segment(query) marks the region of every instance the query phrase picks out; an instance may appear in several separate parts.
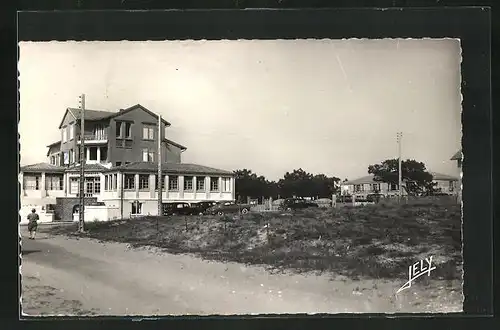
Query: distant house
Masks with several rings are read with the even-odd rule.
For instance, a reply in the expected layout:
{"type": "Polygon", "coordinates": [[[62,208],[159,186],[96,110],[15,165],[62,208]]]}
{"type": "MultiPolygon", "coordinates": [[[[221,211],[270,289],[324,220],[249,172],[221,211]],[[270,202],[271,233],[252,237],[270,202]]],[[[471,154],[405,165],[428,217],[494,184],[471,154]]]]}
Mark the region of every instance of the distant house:
{"type": "MultiPolygon", "coordinates": [[[[398,184],[393,184],[382,182],[378,182],[374,180],[374,175],[369,175],[354,180],[350,180],[342,182],[341,187],[342,194],[347,195],[353,195],[357,197],[366,198],[367,194],[379,193],[385,196],[397,196],[399,192],[398,184]]],[[[405,191],[402,192],[405,194],[405,191]]]]}
{"type": "Polygon", "coordinates": [[[462,196],[462,170],[463,154],[461,149],[454,154],[450,160],[458,162],[457,163],[458,180],[457,185],[457,193],[460,200],[461,200],[462,196]]]}
{"type": "Polygon", "coordinates": [[[457,161],[457,166],[460,170],[462,166],[462,160],[463,156],[462,154],[462,150],[460,150],[456,152],[450,160],[457,161]]]}
{"type": "MultiPolygon", "coordinates": [[[[387,197],[397,196],[399,192],[398,184],[393,184],[382,182],[378,182],[374,180],[374,175],[369,175],[353,180],[346,181],[342,183],[342,193],[346,195],[353,195],[357,197],[365,198],[369,194],[379,193],[387,197]]],[[[430,172],[433,176],[433,180],[436,184],[436,189],[440,192],[451,194],[456,194],[458,190],[458,185],[459,179],[456,177],[444,174],[434,172],[430,172]]],[[[407,194],[405,187],[405,183],[403,181],[403,195],[407,194]]]]}
{"type": "Polygon", "coordinates": [[[430,172],[433,176],[433,182],[436,184],[435,189],[438,192],[444,193],[452,195],[456,195],[458,193],[459,187],[458,182],[459,184],[459,178],[457,177],[439,173],[434,172],[430,172]]]}

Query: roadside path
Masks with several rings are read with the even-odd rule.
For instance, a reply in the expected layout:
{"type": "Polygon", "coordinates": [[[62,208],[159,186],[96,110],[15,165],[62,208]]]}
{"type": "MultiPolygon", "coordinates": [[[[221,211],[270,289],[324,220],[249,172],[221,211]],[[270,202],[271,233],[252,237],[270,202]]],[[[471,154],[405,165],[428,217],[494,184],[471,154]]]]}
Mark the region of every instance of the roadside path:
{"type": "MultiPolygon", "coordinates": [[[[436,292],[436,302],[425,301],[417,284],[395,297],[395,292],[405,282],[373,281],[353,281],[339,278],[333,281],[326,276],[309,276],[290,274],[271,274],[260,267],[251,267],[235,263],[208,262],[189,255],[174,255],[142,249],[130,249],[123,243],[102,243],[89,239],[71,239],[59,236],[52,237],[43,234],[35,241],[23,238],[22,275],[38,279],[43,285],[57,289],[67,299],[80,302],[81,311],[89,310],[99,315],[175,315],[190,314],[199,315],[301,313],[378,313],[438,311],[445,312],[461,310],[461,298],[457,292],[446,297],[436,292]]],[[[61,312],[54,309],[54,315],[61,312]]],[[[443,282],[436,286],[445,286],[443,282]]]]}

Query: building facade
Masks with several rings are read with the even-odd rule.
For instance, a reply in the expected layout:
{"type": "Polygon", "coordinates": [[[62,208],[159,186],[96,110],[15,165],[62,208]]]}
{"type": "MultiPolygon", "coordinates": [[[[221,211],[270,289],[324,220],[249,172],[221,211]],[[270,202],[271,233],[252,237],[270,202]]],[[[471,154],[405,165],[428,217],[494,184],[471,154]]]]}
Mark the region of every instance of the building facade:
{"type": "Polygon", "coordinates": [[[162,119],[161,134],[158,134],[158,116],[141,105],[137,105],[115,113],[92,110],[85,110],[85,134],[80,134],[79,109],[67,109],[60,124],[61,140],[48,146],[48,162],[24,166],[20,170],[21,198],[21,210],[35,208],[41,213],[53,213],[54,220],[71,220],[63,209],[71,209],[74,214],[78,203],[80,172],[79,154],[81,138],[85,139],[85,179],[84,188],[85,196],[115,211],[113,218],[118,214],[125,218],[132,215],[155,215],[158,211],[158,163],[157,154],[158,138],[161,138],[162,172],[162,201],[167,202],[235,201],[235,180],[232,172],[200,165],[182,163],[182,154],[187,148],[165,137],[165,130],[171,124],[162,119]]]}
{"type": "MultiPolygon", "coordinates": [[[[392,184],[384,182],[376,182],[373,175],[368,176],[362,177],[354,180],[343,182],[342,185],[341,190],[344,195],[353,195],[360,198],[366,198],[367,195],[376,193],[381,194],[387,197],[393,197],[398,196],[399,192],[398,184],[392,184]]],[[[436,192],[452,195],[458,194],[459,180],[457,177],[433,172],[429,172],[432,174],[436,192]]],[[[405,183],[403,183],[403,195],[407,195],[407,192],[405,188],[405,183]]]]}

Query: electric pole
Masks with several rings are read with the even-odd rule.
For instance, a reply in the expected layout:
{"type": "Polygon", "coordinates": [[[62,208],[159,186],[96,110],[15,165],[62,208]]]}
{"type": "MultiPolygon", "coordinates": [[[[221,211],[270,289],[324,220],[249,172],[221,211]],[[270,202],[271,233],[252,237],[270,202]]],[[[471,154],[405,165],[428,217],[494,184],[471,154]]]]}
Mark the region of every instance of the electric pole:
{"type": "Polygon", "coordinates": [[[79,224],[78,228],[80,233],[84,233],[84,222],[85,200],[85,178],[84,174],[85,158],[85,140],[84,136],[85,130],[85,94],[81,94],[79,98],[79,106],[81,118],[80,119],[80,169],[79,192],[80,197],[79,218],[79,224]]]}
{"type": "Polygon", "coordinates": [[[399,197],[399,201],[401,201],[402,197],[402,168],[401,149],[402,137],[403,133],[402,132],[398,132],[397,134],[398,150],[398,179],[399,197]]]}
{"type": "Polygon", "coordinates": [[[158,181],[157,179],[158,185],[158,216],[162,216],[163,214],[162,199],[162,162],[161,152],[162,138],[162,128],[161,123],[162,125],[161,114],[157,117],[159,118],[158,123],[158,153],[157,151],[158,159],[158,181]]]}

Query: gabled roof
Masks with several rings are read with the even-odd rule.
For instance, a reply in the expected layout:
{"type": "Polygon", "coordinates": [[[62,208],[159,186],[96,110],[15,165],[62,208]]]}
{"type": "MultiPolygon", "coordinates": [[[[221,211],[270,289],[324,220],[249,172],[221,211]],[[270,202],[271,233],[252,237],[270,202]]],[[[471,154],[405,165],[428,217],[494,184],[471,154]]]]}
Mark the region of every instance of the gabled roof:
{"type": "Polygon", "coordinates": [[[61,166],[58,166],[46,163],[37,163],[35,164],[28,165],[20,167],[21,172],[46,172],[63,173],[65,170],[65,168],[61,166]]]}
{"type": "Polygon", "coordinates": [[[61,141],[57,141],[53,143],[52,143],[46,146],[49,148],[56,145],[60,145],[61,143],[61,141]]]}
{"type": "MultiPolygon", "coordinates": [[[[85,112],[85,120],[93,121],[106,119],[115,114],[115,112],[112,112],[100,110],[94,110],[86,109],[85,112]]],[[[67,108],[59,126],[59,130],[61,128],[65,118],[68,114],[68,112],[70,112],[77,118],[75,119],[80,119],[81,114],[81,110],[77,108],[67,108]]]]}
{"type": "MultiPolygon", "coordinates": [[[[137,104],[125,109],[121,109],[119,112],[115,112],[110,116],[107,118],[113,118],[118,117],[124,114],[137,109],[140,109],[146,112],[152,116],[153,117],[157,119],[159,118],[159,116],[153,112],[143,106],[139,104],[137,104]]],[[[164,119],[162,117],[162,122],[167,126],[171,126],[171,124],[164,119]]]]}
{"type": "Polygon", "coordinates": [[[450,160],[462,160],[462,150],[460,150],[456,152],[450,160]]]}
{"type": "Polygon", "coordinates": [[[346,182],[344,182],[341,184],[348,185],[364,184],[381,183],[379,182],[374,180],[374,175],[368,175],[354,180],[350,180],[346,182]]]}
{"type": "Polygon", "coordinates": [[[458,178],[453,176],[448,175],[435,172],[431,172],[429,173],[433,176],[433,180],[444,181],[458,181],[458,178]]]}
{"type": "MultiPolygon", "coordinates": [[[[200,174],[211,175],[209,174],[218,175],[227,175],[231,176],[235,174],[231,171],[223,170],[195,164],[175,163],[163,163],[162,166],[162,172],[169,174],[200,174]]],[[[148,162],[133,162],[131,163],[112,168],[107,171],[132,172],[139,172],[154,173],[158,170],[158,166],[156,163],[148,162]]]]}
{"type": "MultiPolygon", "coordinates": [[[[101,172],[106,171],[109,169],[104,166],[100,164],[85,164],[84,169],[84,171],[89,172],[101,172]]],[[[66,170],[68,172],[76,172],[80,171],[80,164],[76,164],[76,165],[69,166],[66,170]]]]}
{"type": "Polygon", "coordinates": [[[51,148],[57,146],[59,146],[59,152],[60,150],[61,141],[56,141],[58,142],[55,142],[47,146],[48,149],[47,152],[46,156],[49,156],[50,154],[51,148]]]}
{"type": "MultiPolygon", "coordinates": [[[[114,118],[122,115],[133,110],[140,109],[146,112],[155,118],[158,119],[159,116],[153,112],[139,104],[137,104],[125,109],[121,109],[121,110],[117,112],[113,112],[100,110],[95,110],[85,109],[85,120],[94,121],[114,118]]],[[[59,126],[59,130],[61,128],[65,118],[69,111],[78,119],[79,119],[81,115],[81,110],[77,108],[67,108],[59,126]]],[[[162,122],[167,126],[171,126],[171,124],[162,118],[162,122]]]]}
{"type": "Polygon", "coordinates": [[[165,138],[163,141],[167,143],[177,147],[181,149],[183,151],[187,150],[187,148],[186,147],[175,142],[171,140],[165,138]]]}

